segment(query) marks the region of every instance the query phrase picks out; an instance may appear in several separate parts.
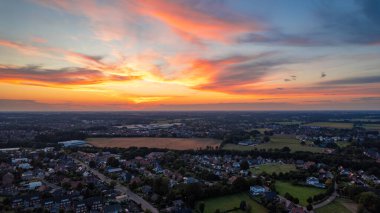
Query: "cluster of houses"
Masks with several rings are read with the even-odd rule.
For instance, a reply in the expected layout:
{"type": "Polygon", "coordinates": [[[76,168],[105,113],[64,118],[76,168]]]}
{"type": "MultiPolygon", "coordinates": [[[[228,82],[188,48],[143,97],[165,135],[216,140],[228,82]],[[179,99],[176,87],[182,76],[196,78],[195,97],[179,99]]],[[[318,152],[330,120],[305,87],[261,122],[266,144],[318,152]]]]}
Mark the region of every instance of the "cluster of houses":
{"type": "Polygon", "coordinates": [[[377,176],[373,175],[369,175],[365,172],[362,170],[354,171],[340,166],[338,169],[338,173],[342,179],[348,183],[349,184],[367,188],[369,188],[372,186],[380,186],[380,180],[377,176]]]}
{"type": "Polygon", "coordinates": [[[35,150],[27,149],[22,149],[2,150],[0,154],[4,160],[0,163],[0,173],[1,179],[0,196],[6,197],[9,201],[8,208],[25,211],[28,210],[39,210],[44,209],[54,213],[64,209],[80,213],[85,212],[124,212],[127,208],[129,212],[141,212],[140,206],[135,203],[125,199],[122,194],[106,184],[86,169],[75,163],[73,159],[65,154],[61,150],[47,147],[47,148],[35,150]],[[97,190],[98,194],[88,194],[86,191],[92,187],[97,190]],[[124,201],[128,204],[120,205],[119,201],[124,201]]]}

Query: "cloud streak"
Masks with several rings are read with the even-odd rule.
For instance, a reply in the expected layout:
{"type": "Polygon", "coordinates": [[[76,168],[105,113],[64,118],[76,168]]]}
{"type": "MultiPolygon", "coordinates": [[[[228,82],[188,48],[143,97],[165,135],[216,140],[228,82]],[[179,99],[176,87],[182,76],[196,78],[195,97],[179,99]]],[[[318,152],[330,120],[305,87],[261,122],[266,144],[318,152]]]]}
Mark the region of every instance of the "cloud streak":
{"type": "Polygon", "coordinates": [[[0,81],[3,82],[20,84],[46,86],[58,86],[63,87],[73,85],[87,85],[98,84],[106,82],[115,81],[128,81],[137,80],[141,78],[138,76],[126,76],[110,74],[105,74],[99,71],[81,68],[73,68],[51,69],[47,69],[37,66],[15,67],[0,65],[0,81]]]}
{"type": "Polygon", "coordinates": [[[380,76],[367,76],[363,77],[355,77],[340,79],[328,81],[322,82],[319,84],[326,85],[342,85],[361,84],[369,84],[380,83],[380,76]]]}

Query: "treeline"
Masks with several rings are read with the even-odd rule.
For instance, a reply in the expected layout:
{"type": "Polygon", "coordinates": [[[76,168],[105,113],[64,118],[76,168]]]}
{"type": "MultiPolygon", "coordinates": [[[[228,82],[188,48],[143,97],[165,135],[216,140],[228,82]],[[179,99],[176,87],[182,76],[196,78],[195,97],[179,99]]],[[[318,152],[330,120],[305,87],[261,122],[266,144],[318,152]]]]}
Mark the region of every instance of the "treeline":
{"type": "Polygon", "coordinates": [[[380,212],[380,196],[374,192],[373,191],[369,191],[367,188],[354,185],[347,185],[340,191],[341,195],[346,196],[358,203],[359,203],[358,211],[356,212],[360,213],[364,213],[367,212],[376,213],[380,212]]]}

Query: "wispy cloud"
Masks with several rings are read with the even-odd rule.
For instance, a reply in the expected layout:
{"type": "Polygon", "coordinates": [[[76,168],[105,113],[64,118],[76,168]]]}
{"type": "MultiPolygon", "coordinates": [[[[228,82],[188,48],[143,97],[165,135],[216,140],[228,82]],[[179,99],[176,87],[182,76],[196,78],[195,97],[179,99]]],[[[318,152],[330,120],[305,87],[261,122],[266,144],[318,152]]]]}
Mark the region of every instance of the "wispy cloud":
{"type": "Polygon", "coordinates": [[[325,81],[320,83],[320,84],[325,85],[341,85],[360,84],[365,84],[380,83],[380,76],[366,76],[364,77],[355,77],[339,79],[335,80],[325,81]]]}
{"type": "Polygon", "coordinates": [[[73,85],[84,85],[99,84],[104,82],[115,81],[128,81],[140,79],[140,76],[128,76],[109,74],[108,75],[100,71],[96,70],[92,70],[81,68],[48,69],[42,68],[38,66],[34,66],[18,67],[12,66],[0,65],[0,81],[5,82],[20,84],[24,84],[28,85],[30,84],[44,86],[58,86],[63,87],[73,85]]]}
{"type": "Polygon", "coordinates": [[[206,40],[213,41],[229,41],[230,37],[241,33],[245,33],[257,31],[263,28],[260,23],[243,17],[239,15],[226,10],[222,2],[217,3],[210,1],[179,1],[169,0],[141,1],[136,0],[130,1],[113,1],[109,4],[102,4],[92,0],[74,1],[46,0],[38,0],[37,2],[47,6],[62,9],[74,14],[84,16],[90,20],[98,38],[107,41],[116,40],[120,40],[130,35],[133,35],[131,27],[135,26],[135,23],[147,21],[143,19],[148,17],[164,24],[180,37],[191,42],[197,42],[206,40]]]}

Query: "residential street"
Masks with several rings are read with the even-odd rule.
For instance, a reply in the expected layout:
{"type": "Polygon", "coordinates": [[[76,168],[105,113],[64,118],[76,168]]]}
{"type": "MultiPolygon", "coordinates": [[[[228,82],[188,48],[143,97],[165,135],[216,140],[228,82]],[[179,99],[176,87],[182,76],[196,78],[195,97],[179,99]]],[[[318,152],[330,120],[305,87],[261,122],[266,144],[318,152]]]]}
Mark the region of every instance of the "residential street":
{"type": "MultiPolygon", "coordinates": [[[[116,184],[115,189],[121,192],[126,194],[128,198],[136,202],[136,203],[141,204],[142,209],[144,210],[148,209],[149,210],[153,213],[158,213],[159,211],[148,202],[138,195],[134,193],[128,188],[122,185],[117,181],[117,186],[116,184]]],[[[112,179],[107,177],[98,171],[89,167],[88,165],[75,158],[73,158],[75,161],[76,162],[82,166],[85,167],[101,180],[109,184],[112,180],[112,179]]]]}
{"type": "Polygon", "coordinates": [[[331,194],[329,198],[328,198],[324,201],[320,203],[313,206],[313,209],[317,209],[329,204],[330,203],[335,200],[335,199],[337,196],[338,195],[336,191],[337,187],[337,183],[334,184],[334,189],[335,189],[333,193],[331,194]]]}

